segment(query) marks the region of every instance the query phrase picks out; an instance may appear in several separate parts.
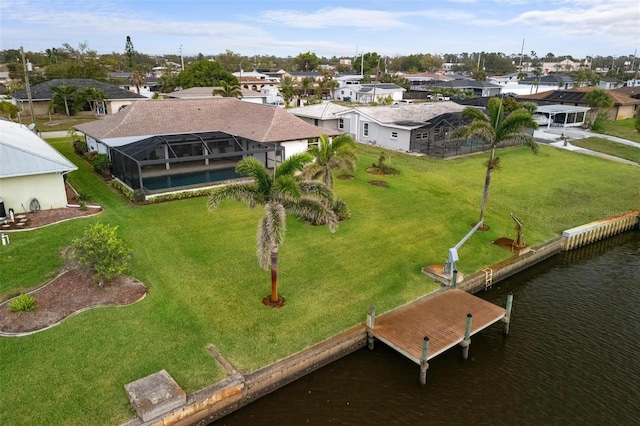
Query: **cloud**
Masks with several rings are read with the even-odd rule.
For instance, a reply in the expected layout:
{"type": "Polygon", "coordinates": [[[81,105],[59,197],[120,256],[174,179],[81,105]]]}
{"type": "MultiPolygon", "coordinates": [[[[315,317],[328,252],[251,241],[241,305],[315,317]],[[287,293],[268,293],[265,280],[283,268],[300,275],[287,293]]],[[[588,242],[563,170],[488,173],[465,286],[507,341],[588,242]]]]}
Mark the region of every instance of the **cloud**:
{"type": "Polygon", "coordinates": [[[551,10],[534,10],[526,12],[508,21],[513,24],[536,26],[540,26],[548,33],[561,35],[586,36],[593,36],[605,38],[630,38],[635,34],[636,41],[640,35],[640,8],[636,0],[621,0],[604,2],[595,0],[590,2],[584,0],[571,5],[551,10]]]}
{"type": "Polygon", "coordinates": [[[401,20],[402,14],[377,10],[372,10],[341,8],[326,8],[311,12],[307,12],[292,10],[273,10],[265,12],[261,18],[269,22],[296,28],[312,28],[316,29],[320,28],[341,27],[365,28],[374,30],[407,27],[407,24],[401,20]]]}

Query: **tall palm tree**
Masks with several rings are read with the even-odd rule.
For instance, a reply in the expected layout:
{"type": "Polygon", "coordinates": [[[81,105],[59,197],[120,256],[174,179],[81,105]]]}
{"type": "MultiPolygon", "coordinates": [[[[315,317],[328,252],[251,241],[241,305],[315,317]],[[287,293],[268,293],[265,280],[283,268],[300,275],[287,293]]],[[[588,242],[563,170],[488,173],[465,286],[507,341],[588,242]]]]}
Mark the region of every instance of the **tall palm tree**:
{"type": "Polygon", "coordinates": [[[340,85],[338,81],[334,79],[330,79],[327,83],[327,87],[330,91],[330,95],[333,100],[334,98],[334,91],[339,88],[340,85]]]}
{"type": "Polygon", "coordinates": [[[480,228],[484,228],[485,209],[493,170],[499,168],[499,157],[495,156],[497,147],[503,142],[519,142],[530,147],[534,153],[538,153],[538,147],[532,136],[526,132],[526,128],[537,129],[538,127],[529,110],[525,108],[518,109],[505,116],[502,99],[492,97],[488,102],[486,108],[488,115],[473,107],[467,107],[462,112],[462,117],[473,120],[470,125],[458,128],[452,132],[452,138],[463,137],[467,139],[477,138],[490,145],[490,155],[488,160],[485,164],[487,168],[479,220],[480,228]]]}
{"type": "Polygon", "coordinates": [[[292,77],[286,75],[282,77],[280,84],[280,88],[279,90],[285,102],[288,106],[295,96],[295,83],[292,77]]]}
{"type": "Polygon", "coordinates": [[[319,145],[309,147],[308,151],[313,157],[315,161],[311,163],[306,164],[302,171],[303,176],[312,179],[322,179],[326,186],[331,190],[333,181],[332,174],[332,170],[340,170],[355,171],[357,161],[357,157],[355,153],[355,143],[352,137],[346,134],[343,134],[329,141],[326,135],[320,135],[319,145]]]}
{"type": "Polygon", "coordinates": [[[303,91],[303,96],[307,97],[307,93],[313,84],[312,80],[310,78],[306,77],[304,78],[303,78],[300,85],[303,91]]]}
{"type": "Polygon", "coordinates": [[[223,199],[232,199],[245,202],[251,207],[258,205],[264,205],[264,215],[259,224],[257,242],[257,255],[260,266],[266,270],[271,269],[271,294],[263,299],[264,304],[276,307],[284,305],[284,298],[278,295],[277,281],[279,249],[284,240],[286,228],[286,212],[294,213],[311,222],[328,224],[331,232],[335,231],[337,220],[335,214],[324,205],[323,200],[333,200],[332,191],[321,183],[302,179],[295,175],[313,158],[307,152],[290,157],[281,163],[272,175],[261,162],[251,157],[240,161],[237,165],[236,173],[254,178],[251,182],[220,186],[213,190],[208,200],[208,210],[215,210],[223,199]]]}
{"type": "Polygon", "coordinates": [[[235,84],[231,84],[221,79],[220,84],[220,88],[213,89],[213,95],[220,95],[223,97],[234,97],[236,98],[242,95],[242,93],[239,85],[235,84]]]}

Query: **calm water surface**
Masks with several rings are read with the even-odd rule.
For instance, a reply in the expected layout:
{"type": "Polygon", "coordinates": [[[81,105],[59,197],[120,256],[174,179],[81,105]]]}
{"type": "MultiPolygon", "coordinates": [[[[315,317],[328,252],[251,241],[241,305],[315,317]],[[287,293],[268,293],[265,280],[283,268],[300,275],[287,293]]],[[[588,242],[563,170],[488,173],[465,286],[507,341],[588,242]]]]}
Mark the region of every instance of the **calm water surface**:
{"type": "Polygon", "coordinates": [[[501,325],[497,324],[472,337],[469,360],[462,363],[458,347],[430,361],[427,386],[423,387],[418,384],[419,367],[377,341],[375,350],[363,349],[307,376],[217,421],[213,425],[301,425],[306,424],[369,425],[640,425],[640,232],[633,231],[581,249],[557,255],[545,262],[495,285],[493,290],[477,295],[504,307],[508,291],[514,292],[514,307],[509,337],[503,337],[501,325]]]}

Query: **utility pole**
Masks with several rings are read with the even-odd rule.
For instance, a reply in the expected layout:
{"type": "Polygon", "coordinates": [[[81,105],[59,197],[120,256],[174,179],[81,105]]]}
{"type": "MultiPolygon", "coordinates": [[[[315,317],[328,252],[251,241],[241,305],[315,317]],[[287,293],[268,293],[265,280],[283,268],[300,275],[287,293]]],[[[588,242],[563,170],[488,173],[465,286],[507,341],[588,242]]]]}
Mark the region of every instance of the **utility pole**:
{"type": "Polygon", "coordinates": [[[522,69],[523,53],[525,41],[524,37],[523,39],[520,56],[519,68],[518,71],[521,72],[522,72],[522,69]]]}
{"type": "Polygon", "coordinates": [[[25,86],[27,94],[30,111],[31,119],[31,123],[35,123],[35,117],[34,113],[33,106],[31,91],[28,74],[28,70],[24,52],[23,46],[20,46],[20,48],[22,59],[24,74],[25,82],[25,86]]]}
{"type": "Polygon", "coordinates": [[[184,61],[182,49],[182,45],[180,45],[180,49],[181,65],[181,70],[184,71],[184,61]]]}

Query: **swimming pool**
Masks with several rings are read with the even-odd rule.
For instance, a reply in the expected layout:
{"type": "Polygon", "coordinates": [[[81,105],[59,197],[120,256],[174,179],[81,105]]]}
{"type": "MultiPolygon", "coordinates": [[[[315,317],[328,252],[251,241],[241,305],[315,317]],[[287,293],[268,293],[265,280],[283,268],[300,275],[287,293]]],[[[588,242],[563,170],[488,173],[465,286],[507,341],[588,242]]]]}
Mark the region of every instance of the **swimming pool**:
{"type": "Polygon", "coordinates": [[[242,176],[237,174],[233,168],[223,169],[210,170],[171,175],[149,177],[143,178],[143,185],[145,189],[152,190],[157,190],[182,187],[208,183],[214,183],[226,180],[239,178],[242,176]]]}

